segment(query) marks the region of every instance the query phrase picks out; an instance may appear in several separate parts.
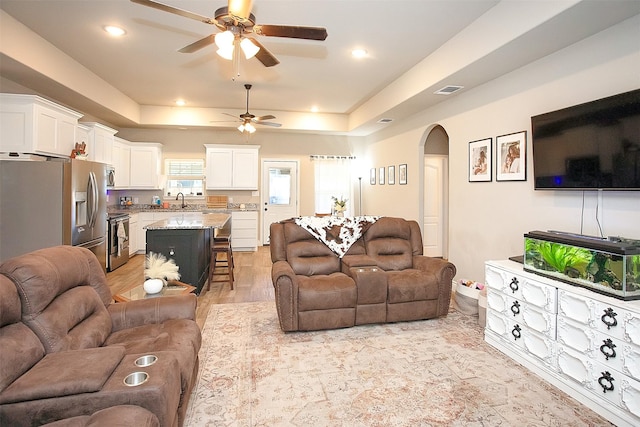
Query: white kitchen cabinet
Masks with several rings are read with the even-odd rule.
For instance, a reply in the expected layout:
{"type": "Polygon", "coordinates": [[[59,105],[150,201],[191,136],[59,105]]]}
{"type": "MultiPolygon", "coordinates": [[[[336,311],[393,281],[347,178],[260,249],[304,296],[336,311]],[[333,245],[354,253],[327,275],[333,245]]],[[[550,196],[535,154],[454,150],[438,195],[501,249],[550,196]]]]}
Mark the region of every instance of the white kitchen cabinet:
{"type": "Polygon", "coordinates": [[[511,261],[490,261],[485,264],[486,283],[488,288],[485,339],[491,345],[618,426],[640,426],[640,301],[623,301],[582,288],[524,271],[522,265],[511,261]]]}
{"type": "Polygon", "coordinates": [[[125,189],[130,187],[130,172],[131,148],[127,140],[116,137],[114,140],[112,154],[112,164],[115,169],[115,182],[114,189],[125,189]]]}
{"type": "Polygon", "coordinates": [[[89,128],[86,152],[90,160],[107,164],[112,164],[112,155],[114,139],[114,136],[117,131],[99,123],[91,122],[83,122],[83,124],[89,128]]]}
{"type": "Polygon", "coordinates": [[[256,251],[258,242],[258,211],[232,211],[231,216],[231,242],[233,251],[256,251]]]}
{"type": "Polygon", "coordinates": [[[81,114],[34,95],[10,94],[0,94],[0,152],[8,153],[10,152],[47,155],[61,157],[69,157],[76,142],[82,142],[77,140],[76,133],[81,114]]]}
{"type": "Polygon", "coordinates": [[[133,256],[138,250],[139,243],[138,242],[139,237],[138,224],[138,213],[130,214],[129,223],[129,256],[133,256]]]}
{"type": "Polygon", "coordinates": [[[206,188],[218,190],[258,190],[259,151],[259,146],[252,145],[244,146],[209,144],[205,144],[206,150],[206,188]]]}
{"type": "Polygon", "coordinates": [[[140,143],[136,142],[131,144],[130,149],[130,181],[129,188],[134,189],[156,189],[160,188],[160,178],[162,151],[162,145],[157,143],[140,143]]]}
{"type": "Polygon", "coordinates": [[[88,143],[89,139],[89,127],[82,123],[78,123],[76,130],[76,142],[80,144],[84,142],[86,144],[88,143]]]}

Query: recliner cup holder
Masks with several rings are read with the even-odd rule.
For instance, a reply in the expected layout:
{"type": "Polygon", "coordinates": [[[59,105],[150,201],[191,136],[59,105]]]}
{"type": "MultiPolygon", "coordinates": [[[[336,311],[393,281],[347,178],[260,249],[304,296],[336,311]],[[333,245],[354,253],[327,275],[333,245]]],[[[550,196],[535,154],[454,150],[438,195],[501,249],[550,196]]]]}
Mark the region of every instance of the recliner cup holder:
{"type": "Polygon", "coordinates": [[[141,356],[134,361],[135,365],[139,367],[147,367],[153,365],[158,359],[159,358],[155,355],[151,354],[149,355],[141,356]]]}
{"type": "Polygon", "coordinates": [[[140,385],[144,383],[148,380],[149,376],[149,374],[145,372],[133,372],[125,377],[124,382],[124,384],[131,387],[140,385]]]}

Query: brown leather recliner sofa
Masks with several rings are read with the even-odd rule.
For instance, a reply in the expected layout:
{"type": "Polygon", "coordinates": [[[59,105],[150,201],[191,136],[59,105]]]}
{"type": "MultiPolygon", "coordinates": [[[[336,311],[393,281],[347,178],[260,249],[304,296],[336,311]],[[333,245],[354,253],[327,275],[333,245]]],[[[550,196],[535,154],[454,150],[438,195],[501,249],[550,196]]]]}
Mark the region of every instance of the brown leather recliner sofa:
{"type": "Polygon", "coordinates": [[[89,420],[111,419],[116,412],[122,419],[131,414],[133,420],[148,419],[162,426],[182,426],[188,400],[198,372],[198,354],[201,344],[201,332],[195,321],[196,296],[189,295],[155,298],[122,303],[114,303],[103,271],[95,255],[87,249],[68,246],[58,246],[37,251],[8,260],[0,266],[0,426],[35,426],[66,419],[89,420]],[[148,374],[146,381],[138,385],[125,385],[125,378],[136,371],[148,374]],[[136,361],[143,355],[156,355],[158,360],[148,366],[137,366],[136,361]],[[140,410],[122,405],[133,405],[144,409],[140,410]],[[114,407],[111,411],[99,412],[114,407]]]}
{"type": "Polygon", "coordinates": [[[417,222],[400,218],[382,217],[366,229],[362,235],[341,258],[325,244],[291,220],[274,223],[270,226],[270,248],[272,263],[272,281],[275,288],[275,297],[280,326],[283,331],[303,331],[349,327],[356,325],[436,318],[447,314],[450,303],[452,284],[456,269],[453,264],[442,259],[423,256],[421,233],[417,222]]]}

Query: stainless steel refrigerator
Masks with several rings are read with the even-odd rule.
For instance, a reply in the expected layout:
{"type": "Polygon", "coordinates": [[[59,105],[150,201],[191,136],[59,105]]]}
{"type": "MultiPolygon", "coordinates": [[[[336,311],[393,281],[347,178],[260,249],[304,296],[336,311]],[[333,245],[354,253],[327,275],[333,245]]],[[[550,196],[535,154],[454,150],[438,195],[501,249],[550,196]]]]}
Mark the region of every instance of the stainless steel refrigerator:
{"type": "Polygon", "coordinates": [[[33,156],[23,160],[0,160],[0,262],[15,256],[43,248],[62,244],[86,247],[95,253],[106,271],[106,227],[107,223],[106,200],[106,164],[75,159],[66,160],[33,156]]]}

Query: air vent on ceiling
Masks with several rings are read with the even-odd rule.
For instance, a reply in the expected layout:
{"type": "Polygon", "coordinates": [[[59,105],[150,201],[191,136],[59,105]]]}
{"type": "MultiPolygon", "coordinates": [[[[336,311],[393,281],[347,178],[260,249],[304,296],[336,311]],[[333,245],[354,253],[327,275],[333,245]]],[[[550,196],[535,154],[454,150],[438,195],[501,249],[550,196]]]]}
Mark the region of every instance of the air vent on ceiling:
{"type": "Polygon", "coordinates": [[[394,120],[391,118],[382,118],[378,120],[377,123],[384,124],[392,122],[394,120]]]}
{"type": "Polygon", "coordinates": [[[463,86],[460,86],[448,85],[433,93],[443,95],[449,95],[463,88],[463,86]]]}

